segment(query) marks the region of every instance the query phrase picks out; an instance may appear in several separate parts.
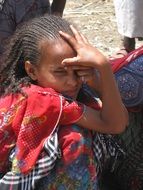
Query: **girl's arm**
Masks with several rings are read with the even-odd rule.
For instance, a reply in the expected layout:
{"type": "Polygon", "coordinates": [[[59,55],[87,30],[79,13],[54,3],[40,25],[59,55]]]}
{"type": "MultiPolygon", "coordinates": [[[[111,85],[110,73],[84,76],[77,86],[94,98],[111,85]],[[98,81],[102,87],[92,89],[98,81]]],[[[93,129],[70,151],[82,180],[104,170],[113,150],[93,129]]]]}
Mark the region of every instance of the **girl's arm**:
{"type": "Polygon", "coordinates": [[[101,89],[100,93],[102,102],[102,107],[100,111],[96,111],[88,107],[87,106],[82,118],[76,123],[84,127],[96,130],[97,131],[104,133],[113,133],[111,134],[121,133],[125,128],[128,123],[128,114],[126,109],[122,103],[120,95],[115,81],[110,66],[108,68],[108,66],[104,68],[100,74],[101,74],[101,89]]]}
{"type": "Polygon", "coordinates": [[[96,48],[90,45],[83,35],[79,34],[73,26],[71,26],[72,32],[73,30],[74,37],[73,37],[66,33],[60,32],[61,36],[74,48],[77,53],[77,57],[70,58],[63,60],[62,65],[63,63],[66,67],[71,66],[78,66],[91,67],[98,70],[100,77],[100,92],[102,103],[102,107],[100,111],[93,110],[92,108],[86,107],[86,111],[77,123],[77,124],[82,126],[83,127],[95,130],[104,133],[114,133],[112,134],[120,133],[123,131],[128,123],[128,115],[125,107],[123,106],[121,98],[115,81],[114,76],[112,72],[111,67],[108,61],[104,56],[103,54],[99,52],[96,48]]]}

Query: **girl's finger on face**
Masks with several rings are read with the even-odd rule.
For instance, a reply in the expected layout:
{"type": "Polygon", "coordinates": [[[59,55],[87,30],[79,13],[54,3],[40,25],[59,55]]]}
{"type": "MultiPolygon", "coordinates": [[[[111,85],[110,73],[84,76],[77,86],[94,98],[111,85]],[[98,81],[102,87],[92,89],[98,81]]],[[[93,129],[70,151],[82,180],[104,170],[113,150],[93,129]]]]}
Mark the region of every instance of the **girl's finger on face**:
{"type": "Polygon", "coordinates": [[[62,65],[71,66],[77,64],[78,60],[79,61],[78,57],[72,57],[74,58],[69,58],[65,59],[62,61],[62,65]]]}
{"type": "Polygon", "coordinates": [[[91,77],[89,76],[81,76],[79,77],[82,83],[84,84],[88,82],[90,79],[91,81],[91,77]]]}
{"type": "Polygon", "coordinates": [[[72,46],[75,50],[77,47],[77,43],[75,38],[68,34],[62,31],[59,31],[59,34],[72,46]]]}
{"type": "Polygon", "coordinates": [[[77,75],[81,77],[82,76],[89,76],[93,75],[93,72],[90,70],[77,70],[76,73],[77,71],[77,75]]]}
{"type": "Polygon", "coordinates": [[[83,76],[80,77],[80,78],[83,84],[86,83],[86,78],[83,76]]]}
{"type": "Polygon", "coordinates": [[[74,70],[80,70],[78,71],[83,70],[87,70],[91,69],[91,67],[87,67],[78,65],[73,65],[72,68],[74,70]]]}

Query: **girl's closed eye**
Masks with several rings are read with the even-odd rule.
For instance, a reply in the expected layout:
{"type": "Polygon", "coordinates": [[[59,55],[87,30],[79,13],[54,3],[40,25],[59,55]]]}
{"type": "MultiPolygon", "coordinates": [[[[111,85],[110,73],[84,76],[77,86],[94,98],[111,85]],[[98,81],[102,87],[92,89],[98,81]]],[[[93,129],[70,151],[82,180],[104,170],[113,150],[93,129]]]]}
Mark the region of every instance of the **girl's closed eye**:
{"type": "Polygon", "coordinates": [[[61,70],[56,70],[55,69],[54,74],[59,75],[66,75],[67,73],[67,71],[63,69],[61,70]]]}

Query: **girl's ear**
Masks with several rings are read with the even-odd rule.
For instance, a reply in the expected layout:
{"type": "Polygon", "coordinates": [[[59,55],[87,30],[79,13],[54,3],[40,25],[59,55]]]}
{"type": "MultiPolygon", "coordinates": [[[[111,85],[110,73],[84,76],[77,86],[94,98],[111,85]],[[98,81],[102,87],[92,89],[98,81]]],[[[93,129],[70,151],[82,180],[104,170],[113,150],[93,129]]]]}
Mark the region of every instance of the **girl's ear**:
{"type": "Polygon", "coordinates": [[[37,80],[36,69],[34,65],[32,65],[30,61],[26,61],[25,64],[25,70],[28,75],[32,80],[36,81],[37,80]]]}

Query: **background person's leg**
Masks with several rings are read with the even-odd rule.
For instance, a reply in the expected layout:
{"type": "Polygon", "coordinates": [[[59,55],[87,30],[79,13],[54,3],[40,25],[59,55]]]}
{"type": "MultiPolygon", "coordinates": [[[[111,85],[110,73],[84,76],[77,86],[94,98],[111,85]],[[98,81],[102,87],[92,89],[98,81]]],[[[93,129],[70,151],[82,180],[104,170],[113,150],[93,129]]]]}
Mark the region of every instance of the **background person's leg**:
{"type": "Polygon", "coordinates": [[[135,38],[131,38],[124,36],[123,41],[123,46],[128,53],[134,50],[135,48],[135,38]]]}

